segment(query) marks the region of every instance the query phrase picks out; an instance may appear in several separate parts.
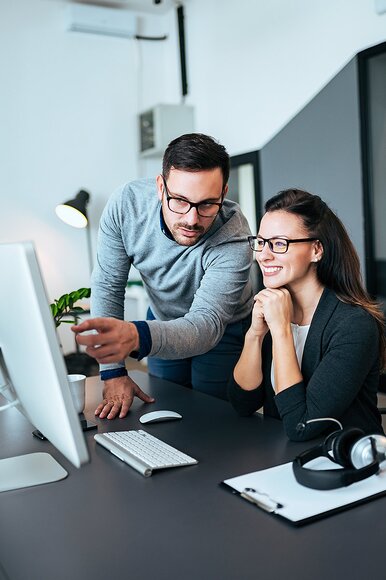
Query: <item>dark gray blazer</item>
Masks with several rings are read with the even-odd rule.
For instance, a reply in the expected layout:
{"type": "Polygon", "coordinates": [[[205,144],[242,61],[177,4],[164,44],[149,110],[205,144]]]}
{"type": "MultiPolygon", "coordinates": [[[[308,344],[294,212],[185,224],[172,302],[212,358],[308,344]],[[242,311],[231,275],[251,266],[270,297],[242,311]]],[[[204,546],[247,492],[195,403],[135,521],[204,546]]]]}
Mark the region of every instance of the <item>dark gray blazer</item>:
{"type": "Polygon", "coordinates": [[[366,433],[383,433],[380,414],[377,408],[377,392],[379,384],[379,332],[374,318],[361,307],[344,304],[330,289],[325,289],[321,297],[311,323],[304,350],[301,368],[303,381],[298,383],[275,395],[271,382],[272,342],[270,332],[266,335],[262,346],[263,370],[263,380],[260,386],[252,391],[243,391],[233,379],[229,385],[229,398],[233,406],[240,415],[248,416],[263,406],[265,415],[282,419],[286,433],[291,440],[297,441],[306,440],[336,429],[333,423],[324,422],[308,424],[302,432],[297,429],[298,424],[314,418],[331,417],[337,419],[346,427],[359,427],[366,433]]]}

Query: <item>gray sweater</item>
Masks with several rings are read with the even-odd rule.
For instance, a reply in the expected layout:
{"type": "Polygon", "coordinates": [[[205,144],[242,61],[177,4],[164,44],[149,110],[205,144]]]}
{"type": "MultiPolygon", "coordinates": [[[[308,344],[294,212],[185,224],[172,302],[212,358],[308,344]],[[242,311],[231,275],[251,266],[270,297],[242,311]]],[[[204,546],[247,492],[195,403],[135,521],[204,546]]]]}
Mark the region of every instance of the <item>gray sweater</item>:
{"type": "MultiPolygon", "coordinates": [[[[248,244],[249,226],[238,205],[227,199],[209,231],[195,245],[188,247],[180,245],[170,238],[161,230],[160,221],[161,204],[157,195],[155,179],[143,179],[125,185],[111,196],[102,215],[99,229],[97,262],[92,278],[91,312],[93,317],[104,316],[124,319],[124,294],[131,265],[135,266],[142,278],[156,320],[148,321],[152,343],[149,355],[167,359],[178,359],[202,354],[213,348],[220,340],[228,323],[236,322],[244,318],[250,313],[253,301],[251,287],[248,279],[252,256],[248,244]]],[[[103,365],[103,368],[113,368],[118,365],[103,365]]]]}
{"type": "Polygon", "coordinates": [[[291,440],[307,440],[317,436],[323,432],[337,429],[333,423],[321,422],[308,424],[303,431],[297,431],[298,424],[314,418],[331,417],[338,419],[346,427],[358,427],[368,434],[383,433],[380,413],[377,408],[377,393],[379,382],[379,334],[375,319],[361,307],[346,304],[339,300],[333,291],[326,288],[323,293],[313,317],[305,345],[301,368],[304,380],[275,395],[271,382],[272,342],[269,332],[263,342],[263,380],[261,385],[252,391],[244,391],[232,378],[229,390],[230,401],[240,415],[250,415],[263,406],[266,415],[282,419],[286,433],[291,440]]]}

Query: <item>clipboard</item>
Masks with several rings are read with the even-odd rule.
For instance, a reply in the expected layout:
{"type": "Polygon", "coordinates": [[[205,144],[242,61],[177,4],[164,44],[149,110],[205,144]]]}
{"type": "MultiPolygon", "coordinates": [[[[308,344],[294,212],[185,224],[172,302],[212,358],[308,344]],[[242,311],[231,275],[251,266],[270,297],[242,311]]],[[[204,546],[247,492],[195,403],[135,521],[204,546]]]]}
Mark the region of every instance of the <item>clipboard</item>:
{"type": "MultiPolygon", "coordinates": [[[[386,494],[386,470],[381,471],[377,474],[349,486],[331,490],[322,491],[313,489],[303,486],[296,481],[292,468],[292,461],[275,467],[245,474],[225,480],[221,483],[235,493],[264,511],[287,520],[292,524],[298,526],[332,514],[379,497],[386,494]]],[[[314,469],[331,469],[331,462],[326,458],[320,457],[307,464],[314,469]]]]}

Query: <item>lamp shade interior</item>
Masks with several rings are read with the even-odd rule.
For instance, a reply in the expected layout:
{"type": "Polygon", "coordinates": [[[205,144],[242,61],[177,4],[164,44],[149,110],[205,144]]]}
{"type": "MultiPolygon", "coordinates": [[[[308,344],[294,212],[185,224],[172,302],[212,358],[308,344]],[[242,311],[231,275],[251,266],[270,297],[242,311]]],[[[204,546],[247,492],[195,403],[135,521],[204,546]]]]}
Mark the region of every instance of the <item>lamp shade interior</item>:
{"type": "Polygon", "coordinates": [[[75,198],[58,205],[55,210],[57,215],[62,221],[71,226],[77,228],[86,228],[88,225],[88,220],[86,208],[90,198],[90,194],[82,188],[77,194],[75,198]]]}
{"type": "Polygon", "coordinates": [[[83,228],[87,227],[88,223],[87,217],[82,212],[75,208],[69,205],[65,204],[59,204],[55,210],[58,217],[64,222],[73,227],[78,228],[83,228]]]}

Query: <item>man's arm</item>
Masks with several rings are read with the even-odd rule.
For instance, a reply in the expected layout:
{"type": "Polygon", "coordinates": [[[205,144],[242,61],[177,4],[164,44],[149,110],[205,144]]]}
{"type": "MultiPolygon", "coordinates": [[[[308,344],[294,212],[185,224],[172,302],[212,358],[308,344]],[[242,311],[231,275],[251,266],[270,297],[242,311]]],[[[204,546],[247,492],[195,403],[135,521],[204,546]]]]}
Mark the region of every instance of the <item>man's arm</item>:
{"type": "Polygon", "coordinates": [[[248,283],[251,258],[247,242],[245,240],[226,243],[212,249],[205,254],[204,273],[200,285],[195,293],[190,309],[183,317],[167,321],[153,320],[147,321],[150,330],[152,345],[149,355],[170,360],[195,356],[209,351],[219,342],[223,335],[226,325],[232,321],[236,310],[243,303],[244,311],[240,318],[247,317],[253,306],[252,291],[248,283]]]}
{"type": "Polygon", "coordinates": [[[97,259],[92,277],[91,310],[92,317],[113,316],[120,320],[111,319],[122,323],[119,331],[115,326],[111,334],[104,324],[103,329],[98,324],[91,327],[90,322],[86,321],[75,329],[81,328],[80,332],[93,329],[99,332],[99,340],[95,342],[89,340],[91,335],[77,336],[78,343],[87,346],[86,351],[100,363],[101,377],[104,381],[103,400],[94,412],[102,418],[125,417],[132,404],[135,395],[147,403],[155,401],[141,390],[127,374],[125,366],[126,351],[130,352],[138,348],[139,339],[135,326],[123,321],[124,315],[124,301],[126,286],[131,264],[131,259],[128,255],[121,235],[124,220],[121,191],[117,191],[111,198],[102,215],[99,226],[97,259]],[[96,348],[97,343],[102,343],[102,347],[96,348]]]}
{"type": "MultiPolygon", "coordinates": [[[[194,356],[207,352],[216,345],[222,336],[226,325],[230,322],[244,291],[251,295],[250,289],[246,286],[250,264],[244,255],[244,267],[237,270],[234,262],[231,269],[228,260],[223,260],[219,255],[216,263],[215,259],[206,270],[189,311],[186,315],[175,320],[165,321],[153,320],[147,321],[151,337],[151,348],[147,355],[168,359],[176,359],[194,356]]],[[[78,343],[87,347],[87,353],[95,358],[106,368],[114,368],[114,363],[124,367],[124,359],[132,353],[140,349],[138,330],[134,323],[109,317],[90,319],[72,328],[77,334],[78,343]],[[82,332],[96,330],[99,334],[81,335],[82,332]]],[[[246,317],[250,309],[251,296],[249,300],[244,296],[246,317]]]]}
{"type": "Polygon", "coordinates": [[[121,205],[121,198],[118,191],[111,199],[105,208],[100,221],[98,237],[97,260],[93,272],[91,282],[91,313],[92,317],[110,316],[122,320],[124,316],[124,304],[125,292],[131,264],[131,259],[126,250],[122,237],[123,219],[121,205]]]}

